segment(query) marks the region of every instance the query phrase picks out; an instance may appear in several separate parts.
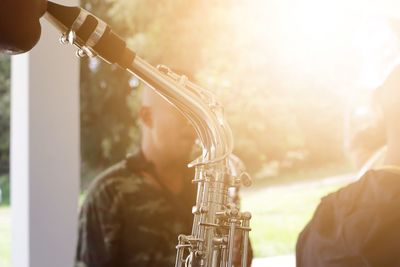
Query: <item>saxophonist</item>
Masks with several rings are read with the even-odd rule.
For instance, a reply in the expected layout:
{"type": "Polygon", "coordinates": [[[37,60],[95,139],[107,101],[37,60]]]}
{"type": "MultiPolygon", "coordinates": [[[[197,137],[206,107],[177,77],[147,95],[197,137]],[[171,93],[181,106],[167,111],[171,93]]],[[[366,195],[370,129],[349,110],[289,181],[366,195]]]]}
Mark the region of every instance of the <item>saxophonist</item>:
{"type": "Polygon", "coordinates": [[[139,112],[139,116],[141,127],[141,141],[139,150],[100,174],[94,181],[90,188],[80,213],[79,232],[76,261],[78,267],[96,267],[133,266],[138,267],[145,266],[170,267],[174,265],[175,261],[177,238],[178,234],[190,232],[192,225],[192,218],[191,209],[195,201],[195,188],[191,183],[193,172],[185,166],[189,161],[195,138],[194,129],[178,111],[150,88],[144,86],[141,96],[141,106],[139,112]]]}

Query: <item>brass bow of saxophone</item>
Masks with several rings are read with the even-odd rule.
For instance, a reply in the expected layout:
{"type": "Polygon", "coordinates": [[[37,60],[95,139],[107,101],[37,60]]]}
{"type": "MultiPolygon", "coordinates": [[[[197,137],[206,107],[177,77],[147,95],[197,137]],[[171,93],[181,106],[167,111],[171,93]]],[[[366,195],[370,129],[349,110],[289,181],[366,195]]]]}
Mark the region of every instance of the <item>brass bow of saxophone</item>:
{"type": "Polygon", "coordinates": [[[188,236],[183,234],[178,237],[177,253],[175,266],[200,267],[234,267],[234,257],[238,258],[238,252],[241,259],[241,267],[247,267],[249,237],[251,213],[247,212],[240,212],[239,208],[229,193],[243,185],[248,186],[251,182],[250,178],[244,171],[243,164],[232,154],[233,146],[233,139],[231,130],[225,119],[223,108],[216,100],[213,94],[189,81],[186,76],[179,76],[164,66],[154,67],[143,60],[127,47],[124,41],[110,29],[108,25],[90,13],[78,7],[68,7],[49,2],[46,18],[62,32],[61,42],[73,44],[78,47],[77,56],[98,56],[112,64],[116,64],[135,75],[165,98],[170,103],[176,107],[192,124],[200,141],[202,149],[202,155],[188,166],[195,168],[195,176],[193,182],[197,184],[197,192],[196,203],[192,211],[194,217],[192,231],[188,236]]]}

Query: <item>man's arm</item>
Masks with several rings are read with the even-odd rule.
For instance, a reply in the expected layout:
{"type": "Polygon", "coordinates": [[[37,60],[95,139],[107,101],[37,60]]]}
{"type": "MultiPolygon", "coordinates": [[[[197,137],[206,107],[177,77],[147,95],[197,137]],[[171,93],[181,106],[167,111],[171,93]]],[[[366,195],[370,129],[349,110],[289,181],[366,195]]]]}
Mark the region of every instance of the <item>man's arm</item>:
{"type": "Polygon", "coordinates": [[[36,44],[39,39],[41,31],[41,28],[39,20],[41,16],[45,13],[47,5],[47,0],[2,0],[0,3],[0,52],[3,53],[16,54],[28,51],[36,44]]]}

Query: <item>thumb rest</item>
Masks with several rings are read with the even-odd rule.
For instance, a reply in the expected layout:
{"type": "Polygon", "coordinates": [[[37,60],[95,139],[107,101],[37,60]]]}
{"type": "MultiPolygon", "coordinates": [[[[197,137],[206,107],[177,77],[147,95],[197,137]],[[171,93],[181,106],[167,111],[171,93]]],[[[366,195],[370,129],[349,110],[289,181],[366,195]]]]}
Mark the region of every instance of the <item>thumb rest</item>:
{"type": "Polygon", "coordinates": [[[175,267],[236,267],[235,259],[240,258],[240,267],[246,267],[249,248],[249,235],[251,214],[247,212],[240,212],[238,204],[236,200],[239,189],[242,185],[247,186],[251,185],[251,177],[245,172],[243,163],[232,154],[233,146],[233,139],[231,130],[225,119],[223,108],[211,92],[204,89],[188,80],[186,76],[176,74],[167,67],[161,65],[156,68],[146,62],[129,49],[121,38],[113,32],[107,24],[88,12],[78,7],[68,7],[49,2],[46,19],[62,32],[60,41],[65,44],[72,44],[78,47],[77,56],[82,57],[86,56],[93,57],[98,56],[109,63],[118,65],[137,77],[157,92],[167,101],[178,109],[190,122],[194,127],[202,149],[202,154],[187,166],[195,168],[195,176],[192,183],[197,184],[197,190],[196,203],[192,210],[194,216],[192,231],[190,235],[179,234],[175,267]]]}

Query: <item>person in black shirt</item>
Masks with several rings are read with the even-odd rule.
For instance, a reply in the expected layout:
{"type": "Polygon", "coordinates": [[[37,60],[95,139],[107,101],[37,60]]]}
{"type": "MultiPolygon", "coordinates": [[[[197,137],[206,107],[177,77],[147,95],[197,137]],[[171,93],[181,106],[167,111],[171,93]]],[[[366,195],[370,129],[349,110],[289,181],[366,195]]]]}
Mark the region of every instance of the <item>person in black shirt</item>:
{"type": "Polygon", "coordinates": [[[387,145],[387,149],[384,166],[374,170],[369,171],[357,181],[323,198],[310,221],[299,236],[296,248],[296,262],[298,267],[391,267],[400,266],[400,257],[399,253],[400,245],[400,125],[400,67],[398,64],[380,88],[378,98],[384,117],[387,145]]]}

